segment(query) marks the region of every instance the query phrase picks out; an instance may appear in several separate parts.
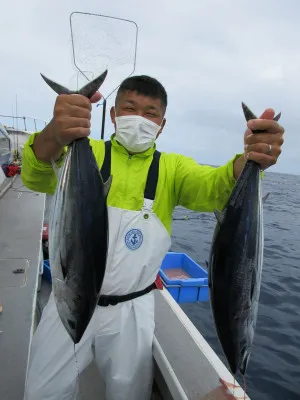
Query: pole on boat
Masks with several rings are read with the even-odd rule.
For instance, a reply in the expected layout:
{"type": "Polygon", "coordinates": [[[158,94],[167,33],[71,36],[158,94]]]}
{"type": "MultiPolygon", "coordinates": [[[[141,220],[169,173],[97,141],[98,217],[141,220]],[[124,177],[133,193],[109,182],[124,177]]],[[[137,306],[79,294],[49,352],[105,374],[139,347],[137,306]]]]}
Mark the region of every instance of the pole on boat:
{"type": "Polygon", "coordinates": [[[106,115],[106,108],[107,100],[104,98],[103,104],[102,119],[101,135],[101,139],[104,139],[105,121],[106,115]]]}
{"type": "MultiPolygon", "coordinates": [[[[72,16],[76,14],[99,17],[104,18],[121,21],[133,24],[135,27],[136,32],[135,35],[135,42],[133,62],[133,68],[127,77],[131,76],[134,73],[136,64],[137,45],[138,35],[138,25],[134,21],[126,19],[98,14],[83,12],[72,12],[70,15],[70,20],[71,40],[72,46],[73,62],[76,69],[89,81],[88,77],[86,75],[83,70],[79,67],[76,61],[75,51],[74,44],[74,37],[72,23],[72,16]]],[[[102,92],[102,103],[96,105],[96,107],[103,105],[102,112],[101,138],[104,139],[105,124],[106,114],[107,99],[118,89],[121,83],[116,87],[105,97],[102,92]]]]}
{"type": "Polygon", "coordinates": [[[16,118],[17,130],[16,139],[17,143],[16,154],[17,158],[19,155],[19,149],[18,151],[19,147],[18,132],[18,105],[17,94],[16,96],[16,118]]]}
{"type": "Polygon", "coordinates": [[[26,117],[23,117],[24,124],[25,132],[27,130],[26,123],[26,117]]]}

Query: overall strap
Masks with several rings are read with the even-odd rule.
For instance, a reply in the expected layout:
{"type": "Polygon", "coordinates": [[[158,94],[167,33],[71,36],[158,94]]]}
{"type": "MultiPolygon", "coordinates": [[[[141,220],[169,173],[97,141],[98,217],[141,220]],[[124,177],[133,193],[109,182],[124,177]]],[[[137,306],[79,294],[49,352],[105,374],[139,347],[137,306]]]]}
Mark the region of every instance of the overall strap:
{"type": "Polygon", "coordinates": [[[105,155],[103,163],[100,171],[104,182],[106,182],[108,179],[110,175],[111,171],[111,141],[109,140],[110,141],[105,141],[105,155]]]}
{"type": "MultiPolygon", "coordinates": [[[[153,159],[150,166],[148,173],[146,184],[144,192],[144,199],[148,199],[153,201],[155,197],[158,180],[159,170],[159,162],[161,153],[156,150],[153,155],[153,159]]],[[[105,142],[105,155],[103,163],[101,169],[101,174],[104,182],[106,182],[110,175],[111,171],[111,150],[112,144],[110,140],[105,142]]]]}
{"type": "Polygon", "coordinates": [[[156,150],[153,155],[153,159],[150,166],[148,173],[145,189],[144,194],[144,198],[147,199],[154,201],[155,197],[158,180],[159,170],[159,162],[161,154],[161,153],[156,150]]]}

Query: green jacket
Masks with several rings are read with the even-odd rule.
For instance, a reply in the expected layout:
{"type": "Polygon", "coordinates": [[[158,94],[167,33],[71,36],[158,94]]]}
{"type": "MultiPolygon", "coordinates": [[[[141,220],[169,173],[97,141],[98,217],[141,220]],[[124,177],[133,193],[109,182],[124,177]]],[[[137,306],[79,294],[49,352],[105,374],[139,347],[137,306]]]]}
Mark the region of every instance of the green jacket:
{"type": "MultiPolygon", "coordinates": [[[[223,210],[236,182],[233,173],[233,161],[241,155],[237,155],[225,165],[217,168],[201,165],[191,158],[178,154],[161,152],[160,165],[158,184],[153,209],[171,236],[172,215],[174,208],[179,205],[195,211],[204,212],[211,212],[215,209],[223,210]]],[[[112,184],[108,197],[108,205],[115,207],[132,210],[140,210],[143,204],[143,194],[149,167],[155,150],[155,146],[141,154],[130,156],[124,148],[118,144],[112,135],[111,173],[113,177],[112,184]]],[[[54,194],[57,180],[51,164],[39,161],[32,150],[33,140],[39,132],[30,136],[24,147],[22,162],[22,169],[21,178],[25,186],[35,191],[45,193],[54,194]]],[[[105,148],[103,140],[89,139],[99,168],[101,168],[104,158],[105,148]]],[[[63,157],[57,164],[62,164],[63,157]]]]}

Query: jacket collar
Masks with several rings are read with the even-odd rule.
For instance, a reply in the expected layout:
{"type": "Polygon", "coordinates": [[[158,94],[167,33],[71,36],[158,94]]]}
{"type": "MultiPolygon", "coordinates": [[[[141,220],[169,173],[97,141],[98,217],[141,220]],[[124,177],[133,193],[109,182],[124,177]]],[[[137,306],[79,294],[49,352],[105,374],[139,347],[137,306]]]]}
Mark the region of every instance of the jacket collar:
{"type": "MultiPolygon", "coordinates": [[[[115,138],[115,133],[111,135],[111,137],[112,147],[118,152],[127,156],[128,157],[129,155],[128,151],[120,144],[119,144],[115,138]]],[[[132,157],[137,158],[146,158],[150,156],[155,152],[156,148],[156,144],[154,143],[153,147],[150,148],[144,152],[143,153],[133,154],[132,157]]]]}

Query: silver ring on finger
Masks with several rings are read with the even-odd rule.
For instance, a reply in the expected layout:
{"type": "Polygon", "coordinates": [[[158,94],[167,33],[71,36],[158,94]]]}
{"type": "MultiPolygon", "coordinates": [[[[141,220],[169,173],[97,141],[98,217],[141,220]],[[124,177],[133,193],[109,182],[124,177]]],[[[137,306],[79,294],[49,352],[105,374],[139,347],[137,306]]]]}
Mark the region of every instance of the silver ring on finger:
{"type": "Polygon", "coordinates": [[[269,146],[269,148],[267,152],[265,153],[269,155],[270,155],[272,151],[272,145],[271,144],[267,145],[269,146]]]}

